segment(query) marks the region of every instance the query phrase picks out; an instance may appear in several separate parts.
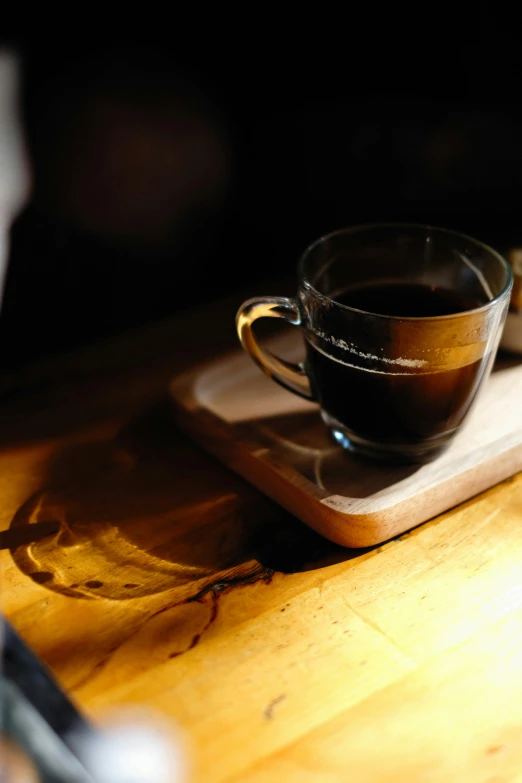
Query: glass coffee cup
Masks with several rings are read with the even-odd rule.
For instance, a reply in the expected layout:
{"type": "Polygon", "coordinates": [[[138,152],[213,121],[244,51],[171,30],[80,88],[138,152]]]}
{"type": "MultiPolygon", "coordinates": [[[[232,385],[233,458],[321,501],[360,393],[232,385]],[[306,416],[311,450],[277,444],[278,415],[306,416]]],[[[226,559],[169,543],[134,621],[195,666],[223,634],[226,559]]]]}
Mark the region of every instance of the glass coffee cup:
{"type": "Polygon", "coordinates": [[[419,225],[381,224],[346,229],[323,237],[307,248],[298,265],[298,289],[296,297],[258,297],[244,302],[237,315],[237,331],[243,347],[266,374],[292,392],[319,403],[321,416],[337,442],[361,455],[398,462],[429,462],[445,449],[460,428],[492,367],[508,308],[512,283],[511,268],[500,254],[480,242],[451,231],[419,225]],[[257,340],[252,330],[253,323],[260,317],[279,317],[301,328],[306,346],[306,361],[295,365],[268,352],[257,340]]]}

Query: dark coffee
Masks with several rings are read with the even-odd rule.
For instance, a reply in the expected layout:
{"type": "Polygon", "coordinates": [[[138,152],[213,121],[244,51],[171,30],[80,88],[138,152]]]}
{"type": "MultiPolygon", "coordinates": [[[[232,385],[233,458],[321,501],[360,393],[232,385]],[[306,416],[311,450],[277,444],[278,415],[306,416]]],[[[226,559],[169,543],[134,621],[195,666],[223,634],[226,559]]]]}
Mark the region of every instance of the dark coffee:
{"type": "MultiPolygon", "coordinates": [[[[317,398],[327,416],[341,423],[350,436],[351,431],[361,443],[366,440],[390,445],[405,444],[414,446],[424,441],[436,439],[454,431],[458,427],[474,399],[482,377],[488,367],[490,353],[473,362],[442,371],[424,371],[398,366],[387,372],[358,367],[356,358],[347,352],[333,351],[327,342],[322,343],[311,335],[307,341],[307,364],[317,398]]],[[[445,316],[473,309],[485,303],[465,296],[457,292],[421,284],[391,283],[354,286],[334,298],[338,303],[370,313],[407,318],[445,316]]],[[[348,341],[351,335],[339,335],[348,341]]]]}
{"type": "Polygon", "coordinates": [[[375,314],[407,318],[418,317],[422,318],[449,315],[467,311],[480,306],[486,302],[465,294],[448,289],[419,283],[389,282],[385,283],[366,283],[345,289],[340,295],[334,297],[336,302],[356,309],[375,314]]]}

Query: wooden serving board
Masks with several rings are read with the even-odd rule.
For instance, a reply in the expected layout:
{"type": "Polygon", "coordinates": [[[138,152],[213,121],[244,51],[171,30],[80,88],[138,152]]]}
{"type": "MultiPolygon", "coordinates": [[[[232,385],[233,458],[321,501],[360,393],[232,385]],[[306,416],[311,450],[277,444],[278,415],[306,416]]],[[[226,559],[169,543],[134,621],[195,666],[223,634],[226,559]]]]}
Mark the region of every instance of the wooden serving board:
{"type": "MultiPolygon", "coordinates": [[[[365,547],[381,543],[441,513],[522,470],[522,361],[499,361],[479,396],[463,428],[446,452],[432,463],[420,466],[380,464],[350,455],[333,442],[320,418],[316,405],[302,400],[267,378],[241,350],[174,380],[171,385],[176,420],[185,431],[230,467],[321,534],[335,542],[351,547],[365,547]]],[[[286,338],[277,340],[270,348],[280,355],[295,359],[302,348],[286,338]]]]}

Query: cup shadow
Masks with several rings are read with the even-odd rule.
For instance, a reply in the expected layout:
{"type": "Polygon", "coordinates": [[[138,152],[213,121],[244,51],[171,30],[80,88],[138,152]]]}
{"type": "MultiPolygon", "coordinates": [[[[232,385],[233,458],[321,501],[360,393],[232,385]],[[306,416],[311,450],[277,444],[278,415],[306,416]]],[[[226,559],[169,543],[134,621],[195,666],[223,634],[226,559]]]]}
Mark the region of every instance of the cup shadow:
{"type": "Polygon", "coordinates": [[[253,422],[244,422],[237,428],[243,438],[260,444],[269,450],[273,460],[289,465],[315,485],[329,493],[354,498],[364,498],[386,489],[412,475],[419,469],[419,465],[380,462],[353,455],[334,442],[316,410],[311,410],[257,419],[253,422]]]}
{"type": "Polygon", "coordinates": [[[493,373],[516,367],[522,363],[522,356],[508,352],[502,349],[499,349],[492,370],[493,373]]]}
{"type": "Polygon", "coordinates": [[[269,581],[275,570],[287,573],[319,567],[362,555],[362,550],[348,550],[327,541],[267,499],[191,443],[172,423],[167,402],[142,414],[123,428],[113,440],[80,444],[61,449],[50,468],[44,486],[17,510],[9,529],[2,534],[0,545],[9,549],[18,568],[32,580],[50,590],[80,599],[128,600],[169,591],[173,602],[191,601],[211,590],[263,579],[269,581]]]}

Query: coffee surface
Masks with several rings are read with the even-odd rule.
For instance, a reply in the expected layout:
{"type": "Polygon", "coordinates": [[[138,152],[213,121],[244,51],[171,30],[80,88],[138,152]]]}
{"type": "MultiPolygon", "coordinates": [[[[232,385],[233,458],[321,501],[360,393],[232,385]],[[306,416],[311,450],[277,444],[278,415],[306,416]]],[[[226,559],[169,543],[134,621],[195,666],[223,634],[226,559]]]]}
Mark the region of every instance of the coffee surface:
{"type": "Polygon", "coordinates": [[[390,283],[367,283],[344,290],[341,294],[334,297],[336,302],[345,305],[374,314],[408,318],[415,317],[430,317],[443,316],[460,313],[481,306],[484,302],[461,292],[420,283],[388,282],[390,283]]]}

